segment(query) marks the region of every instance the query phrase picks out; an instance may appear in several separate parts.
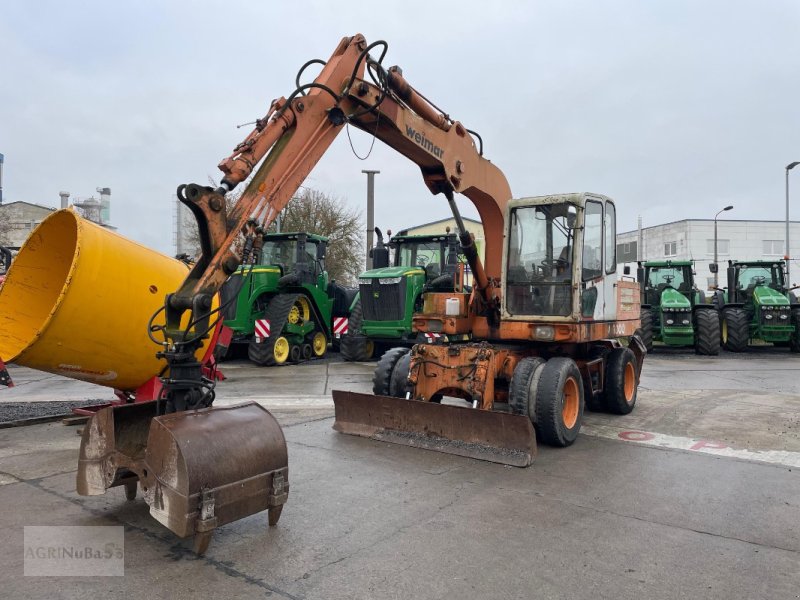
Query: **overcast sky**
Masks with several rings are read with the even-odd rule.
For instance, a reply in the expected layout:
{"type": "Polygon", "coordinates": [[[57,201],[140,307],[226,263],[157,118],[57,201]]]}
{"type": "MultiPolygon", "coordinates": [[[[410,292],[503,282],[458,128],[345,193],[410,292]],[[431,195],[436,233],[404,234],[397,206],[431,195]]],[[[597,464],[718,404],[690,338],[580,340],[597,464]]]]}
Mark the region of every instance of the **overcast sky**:
{"type": "MultiPolygon", "coordinates": [[[[408,80],[456,119],[483,135],[486,156],[505,172],[515,197],[592,190],[617,199],[621,231],[635,228],[638,214],[646,226],[683,218],[712,218],[720,208],[733,203],[731,218],[784,219],[784,165],[800,158],[800,2],[789,0],[739,2],[734,0],[588,1],[327,2],[207,1],[166,2],[56,1],[18,2],[0,1],[0,153],[5,154],[4,201],[23,200],[57,207],[60,189],[84,198],[99,186],[112,188],[112,221],[122,234],[172,254],[173,194],[179,184],[220,177],[216,165],[249,131],[234,126],[264,115],[271,99],[292,93],[297,69],[310,58],[327,59],[342,37],[362,32],[369,42],[382,39],[390,43],[385,65],[400,64],[408,80]]],[[[430,196],[416,166],[379,142],[366,162],[355,158],[345,135],[340,135],[305,184],[341,198],[364,213],[367,168],[381,170],[376,180],[376,225],[394,230],[449,216],[443,196],[430,196]]],[[[362,156],[370,147],[370,137],[354,130],[354,146],[362,156]]],[[[794,187],[793,217],[800,220],[800,169],[794,187]]],[[[459,204],[472,217],[468,199],[459,204]]]]}

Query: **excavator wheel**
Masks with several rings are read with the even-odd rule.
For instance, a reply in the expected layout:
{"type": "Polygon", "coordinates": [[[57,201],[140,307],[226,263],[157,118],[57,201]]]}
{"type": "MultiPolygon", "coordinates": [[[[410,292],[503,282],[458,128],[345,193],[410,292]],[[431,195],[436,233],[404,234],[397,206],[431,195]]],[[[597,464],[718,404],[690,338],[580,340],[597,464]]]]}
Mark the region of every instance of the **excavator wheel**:
{"type": "Polygon", "coordinates": [[[749,319],[747,313],[743,308],[737,307],[730,307],[724,309],[722,313],[721,332],[721,340],[726,350],[734,352],[741,352],[746,351],[749,339],[749,319]]]}
{"type": "Polygon", "coordinates": [[[512,413],[527,416],[535,423],[536,416],[535,411],[536,401],[536,394],[541,373],[546,361],[538,357],[526,357],[519,361],[514,370],[509,387],[509,405],[512,413]]]}
{"type": "Polygon", "coordinates": [[[391,389],[392,378],[394,370],[401,358],[410,352],[409,348],[399,347],[391,349],[384,353],[377,365],[373,377],[373,394],[381,396],[392,396],[391,389]]]}
{"type": "Polygon", "coordinates": [[[609,352],[606,359],[605,374],[605,383],[603,395],[603,405],[611,413],[621,415],[629,414],[635,406],[638,388],[636,358],[633,352],[628,348],[615,348],[609,352]]]}
{"type": "Polygon", "coordinates": [[[542,368],[537,390],[535,408],[537,431],[540,440],[547,445],[563,447],[571,445],[577,438],[580,430],[584,408],[582,377],[576,364],[571,358],[557,357],[549,359],[542,368]]]}
{"type": "MultiPolygon", "coordinates": [[[[411,353],[409,349],[397,362],[391,376],[389,390],[389,395],[400,398],[405,398],[407,391],[407,383],[410,370],[411,353]]],[[[439,402],[442,396],[437,394],[430,400],[434,402],[439,402]]]]}
{"type": "Polygon", "coordinates": [[[326,336],[322,331],[318,331],[314,333],[311,343],[311,347],[313,352],[313,356],[319,358],[323,357],[327,351],[328,341],[326,336]]]}

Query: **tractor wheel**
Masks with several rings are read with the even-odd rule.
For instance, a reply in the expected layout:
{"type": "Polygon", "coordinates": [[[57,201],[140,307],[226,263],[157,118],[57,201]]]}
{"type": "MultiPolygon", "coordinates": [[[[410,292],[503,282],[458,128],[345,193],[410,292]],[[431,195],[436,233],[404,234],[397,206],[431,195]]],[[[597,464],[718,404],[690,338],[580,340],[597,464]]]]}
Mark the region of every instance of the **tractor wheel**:
{"type": "Polygon", "coordinates": [[[406,354],[410,352],[409,348],[399,347],[388,350],[384,354],[378,363],[373,376],[373,394],[386,396],[391,395],[391,385],[393,372],[399,360],[406,354]]]}
{"type": "Polygon", "coordinates": [[[794,333],[790,336],[789,345],[790,351],[795,353],[800,352],[800,309],[793,309],[791,312],[792,317],[792,321],[795,327],[794,333]]]}
{"type": "Polygon", "coordinates": [[[348,333],[342,336],[340,342],[340,352],[345,361],[357,361],[361,362],[369,360],[374,354],[374,342],[361,333],[361,325],[363,318],[361,304],[359,299],[356,303],[349,317],[348,326],[348,333]]]}
{"type": "Polygon", "coordinates": [[[327,338],[323,332],[317,331],[313,336],[311,343],[311,347],[313,352],[313,356],[319,358],[323,357],[327,353],[328,342],[327,338]]]}
{"type": "Polygon", "coordinates": [[[296,363],[301,362],[302,358],[302,351],[301,346],[297,345],[291,345],[290,350],[290,361],[296,363]]]}
{"type": "Polygon", "coordinates": [[[735,307],[724,308],[722,313],[721,332],[721,340],[726,350],[734,352],[742,352],[747,349],[749,338],[749,319],[747,313],[743,308],[735,307]]]}
{"type": "Polygon", "coordinates": [[[708,308],[701,308],[696,310],[695,315],[695,352],[700,355],[718,355],[720,350],[720,321],[716,310],[708,308]]]}
{"type": "Polygon", "coordinates": [[[535,421],[536,392],[543,367],[547,361],[538,357],[526,357],[519,361],[514,370],[509,387],[509,406],[513,414],[525,415],[535,421]]]}
{"type": "Polygon", "coordinates": [[[643,343],[648,353],[653,351],[653,314],[651,309],[642,307],[640,315],[641,326],[636,332],[643,343]]]}
{"type": "Polygon", "coordinates": [[[389,395],[394,397],[405,398],[407,390],[406,387],[410,369],[411,353],[409,349],[397,362],[391,374],[389,389],[389,395]]]}
{"type": "Polygon", "coordinates": [[[637,367],[635,354],[628,348],[615,348],[609,352],[606,359],[605,374],[605,382],[603,396],[604,407],[611,413],[622,415],[630,413],[635,406],[638,386],[636,371],[637,367]]]}
{"type": "Polygon", "coordinates": [[[576,440],[580,430],[584,407],[582,378],[579,369],[571,358],[557,357],[548,360],[542,368],[537,390],[535,408],[537,431],[542,442],[548,445],[564,447],[572,444],[576,440]]]}
{"type": "Polygon", "coordinates": [[[289,358],[291,349],[289,342],[284,336],[272,336],[261,342],[251,341],[248,347],[248,356],[251,361],[261,366],[267,366],[285,364],[289,358]]]}

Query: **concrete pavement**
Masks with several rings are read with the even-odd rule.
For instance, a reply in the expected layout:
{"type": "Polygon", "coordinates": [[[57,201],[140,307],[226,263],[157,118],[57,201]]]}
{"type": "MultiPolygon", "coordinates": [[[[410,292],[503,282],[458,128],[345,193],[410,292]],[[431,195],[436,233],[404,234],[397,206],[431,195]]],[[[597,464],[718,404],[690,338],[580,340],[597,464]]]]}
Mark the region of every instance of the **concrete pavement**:
{"type": "Polygon", "coordinates": [[[150,517],[144,501],[126,502],[121,488],[91,499],[74,495],[74,473],[78,439],[73,428],[55,424],[0,431],[0,527],[6,538],[0,549],[0,587],[9,598],[106,596],[288,598],[797,598],[800,594],[800,472],[768,452],[799,457],[800,365],[793,355],[704,358],[659,353],[647,358],[637,410],[626,418],[588,412],[584,435],[569,449],[542,448],[532,468],[518,469],[335,434],[331,429],[332,409],[324,400],[332,387],[369,391],[372,365],[331,362],[263,370],[241,363],[224,367],[230,380],[219,385],[221,403],[251,396],[272,407],[284,427],[289,447],[291,494],[277,528],[268,529],[265,514],[254,515],[218,530],[205,558],[193,556],[190,541],[180,541],[150,517]],[[125,525],[125,578],[39,578],[22,576],[22,525],[125,525]],[[724,448],[745,454],[715,456],[724,448]]]}

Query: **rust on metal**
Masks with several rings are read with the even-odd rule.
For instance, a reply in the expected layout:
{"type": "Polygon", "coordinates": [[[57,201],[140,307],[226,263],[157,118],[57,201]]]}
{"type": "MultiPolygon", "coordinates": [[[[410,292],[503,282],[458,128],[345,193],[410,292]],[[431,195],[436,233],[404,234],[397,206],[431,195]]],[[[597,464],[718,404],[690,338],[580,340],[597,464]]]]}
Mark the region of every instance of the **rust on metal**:
{"type": "Polygon", "coordinates": [[[334,429],[339,432],[373,439],[519,467],[528,467],[536,456],[536,438],[530,419],[526,416],[383,396],[334,390],[335,418],[334,429]]]}
{"type": "Polygon", "coordinates": [[[270,526],[276,524],[289,492],[287,447],[281,428],[268,410],[253,402],[236,406],[205,409],[156,416],[157,402],[107,407],[95,415],[84,430],[81,444],[77,478],[77,490],[80,495],[100,495],[110,487],[125,485],[128,498],[135,496],[135,486],[137,481],[152,516],[180,537],[197,534],[196,548],[201,554],[207,546],[213,529],[252,514],[268,509],[270,526]]]}

